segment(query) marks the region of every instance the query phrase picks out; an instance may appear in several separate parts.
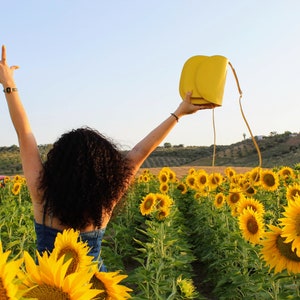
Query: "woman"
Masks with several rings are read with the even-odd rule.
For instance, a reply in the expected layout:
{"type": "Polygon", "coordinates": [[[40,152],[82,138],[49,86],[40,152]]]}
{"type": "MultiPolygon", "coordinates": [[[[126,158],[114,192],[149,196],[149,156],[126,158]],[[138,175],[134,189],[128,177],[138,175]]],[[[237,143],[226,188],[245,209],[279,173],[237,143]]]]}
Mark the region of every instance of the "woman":
{"type": "MultiPolygon", "coordinates": [[[[190,103],[191,92],[187,94],[185,101],[181,102],[175,111],[145,137],[124,156],[111,141],[96,131],[89,128],[80,128],[63,134],[54,144],[47,156],[47,160],[42,163],[35,138],[17,89],[12,73],[19,67],[15,66],[9,67],[6,61],[6,49],[3,45],[0,66],[0,82],[3,86],[11,118],[18,137],[23,170],[31,197],[37,238],[37,248],[40,253],[53,250],[55,237],[57,233],[69,228],[73,228],[80,231],[80,236],[82,240],[87,242],[91,249],[90,254],[96,259],[100,259],[101,242],[107,225],[111,217],[114,208],[123,196],[131,181],[144,161],[163,140],[182,116],[194,113],[200,109],[213,108],[208,106],[196,106],[190,103]]],[[[102,264],[102,271],[106,270],[102,264]]]]}

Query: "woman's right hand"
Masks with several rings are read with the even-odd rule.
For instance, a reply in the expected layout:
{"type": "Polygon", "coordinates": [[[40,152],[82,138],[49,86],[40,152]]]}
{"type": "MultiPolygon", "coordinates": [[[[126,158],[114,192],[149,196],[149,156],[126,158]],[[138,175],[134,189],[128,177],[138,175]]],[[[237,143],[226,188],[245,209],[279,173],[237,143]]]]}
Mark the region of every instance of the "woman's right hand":
{"type": "Polygon", "coordinates": [[[196,105],[192,104],[191,101],[192,92],[187,92],[185,99],[181,102],[177,109],[174,112],[174,114],[179,117],[190,114],[192,114],[200,110],[207,109],[211,109],[215,107],[215,105],[214,104],[196,105]]]}

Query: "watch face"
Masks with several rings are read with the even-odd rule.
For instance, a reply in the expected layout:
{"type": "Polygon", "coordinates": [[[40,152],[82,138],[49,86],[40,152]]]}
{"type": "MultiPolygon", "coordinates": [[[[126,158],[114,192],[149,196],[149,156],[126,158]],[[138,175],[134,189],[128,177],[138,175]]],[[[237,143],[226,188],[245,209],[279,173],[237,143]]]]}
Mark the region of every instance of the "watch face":
{"type": "Polygon", "coordinates": [[[9,87],[7,87],[6,90],[7,93],[11,93],[11,88],[9,87]]]}

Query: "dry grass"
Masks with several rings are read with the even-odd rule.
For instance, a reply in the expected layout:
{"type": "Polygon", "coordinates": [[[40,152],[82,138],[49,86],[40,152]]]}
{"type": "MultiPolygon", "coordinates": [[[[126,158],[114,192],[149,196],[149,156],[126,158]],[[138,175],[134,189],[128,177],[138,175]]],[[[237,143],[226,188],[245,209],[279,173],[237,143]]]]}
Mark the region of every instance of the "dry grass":
{"type": "MultiPolygon", "coordinates": [[[[192,168],[196,170],[202,169],[206,171],[208,174],[213,173],[219,173],[224,174],[224,170],[229,166],[213,166],[215,167],[209,166],[182,166],[178,167],[171,167],[171,168],[176,174],[178,178],[182,178],[183,176],[187,175],[189,170],[192,168]]],[[[238,173],[244,173],[252,169],[251,167],[231,167],[238,173]]],[[[146,168],[149,170],[155,175],[157,175],[162,168],[163,167],[158,167],[160,168],[146,168]]],[[[141,169],[140,169],[137,175],[141,174],[145,169],[143,168],[141,169]]]]}

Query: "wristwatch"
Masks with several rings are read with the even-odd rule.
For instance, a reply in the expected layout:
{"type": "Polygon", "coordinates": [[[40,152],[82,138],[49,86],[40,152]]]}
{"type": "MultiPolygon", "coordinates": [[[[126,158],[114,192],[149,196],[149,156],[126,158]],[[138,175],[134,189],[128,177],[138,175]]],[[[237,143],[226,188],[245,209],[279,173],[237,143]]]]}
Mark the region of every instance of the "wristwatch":
{"type": "Polygon", "coordinates": [[[16,88],[7,87],[2,91],[5,93],[11,94],[10,93],[18,91],[18,89],[16,88]]]}

